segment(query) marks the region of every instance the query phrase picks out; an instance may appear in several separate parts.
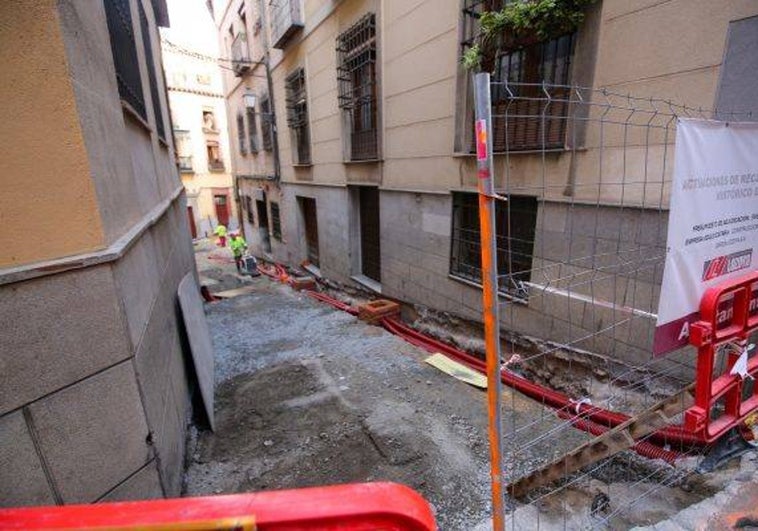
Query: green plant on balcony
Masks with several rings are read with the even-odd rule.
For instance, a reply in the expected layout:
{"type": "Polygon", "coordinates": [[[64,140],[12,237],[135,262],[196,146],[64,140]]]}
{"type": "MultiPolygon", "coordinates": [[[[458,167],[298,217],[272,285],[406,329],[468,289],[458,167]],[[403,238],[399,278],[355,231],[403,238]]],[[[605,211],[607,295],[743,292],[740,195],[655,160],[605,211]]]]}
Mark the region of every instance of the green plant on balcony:
{"type": "Polygon", "coordinates": [[[492,69],[497,51],[515,49],[525,46],[554,39],[576,31],[584,20],[586,9],[597,0],[515,0],[506,3],[502,9],[481,12],[479,20],[480,33],[476,42],[463,52],[462,63],[466,69],[475,71],[492,69]]]}

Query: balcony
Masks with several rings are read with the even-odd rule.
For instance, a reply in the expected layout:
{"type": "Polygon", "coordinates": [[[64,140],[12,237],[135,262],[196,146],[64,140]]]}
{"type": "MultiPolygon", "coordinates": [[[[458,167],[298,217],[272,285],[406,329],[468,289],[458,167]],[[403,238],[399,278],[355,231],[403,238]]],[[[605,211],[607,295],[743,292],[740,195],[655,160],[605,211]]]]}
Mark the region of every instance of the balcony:
{"type": "Polygon", "coordinates": [[[250,60],[250,56],[246,34],[246,33],[240,31],[234,39],[231,46],[232,64],[234,72],[237,77],[241,77],[245,73],[250,70],[251,65],[250,60]]]}
{"type": "Polygon", "coordinates": [[[192,163],[192,156],[177,156],[177,162],[180,172],[185,173],[193,173],[194,171],[192,163]]]}
{"type": "Polygon", "coordinates": [[[304,23],[300,5],[300,0],[271,0],[270,4],[271,20],[271,32],[273,47],[279,49],[284,49],[287,43],[297,32],[303,28],[304,23]]]}
{"type": "Polygon", "coordinates": [[[223,161],[221,160],[209,160],[208,165],[208,167],[209,171],[216,172],[221,172],[225,171],[225,166],[223,161]]]}

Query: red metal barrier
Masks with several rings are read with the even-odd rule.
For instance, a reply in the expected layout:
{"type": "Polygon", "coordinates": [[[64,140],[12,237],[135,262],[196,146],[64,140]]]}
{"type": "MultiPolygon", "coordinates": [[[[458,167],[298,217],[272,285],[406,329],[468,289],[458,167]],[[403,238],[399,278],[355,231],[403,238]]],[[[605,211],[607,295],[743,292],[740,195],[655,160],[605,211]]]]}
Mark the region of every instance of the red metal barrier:
{"type": "Polygon", "coordinates": [[[284,531],[307,530],[334,531],[340,530],[432,531],[437,529],[430,506],[419,494],[405,486],[389,483],[369,483],[304,489],[190,498],[46,507],[17,508],[0,510],[0,529],[38,529],[59,530],[87,529],[194,530],[284,531]]]}
{"type": "MultiPolygon", "coordinates": [[[[690,343],[698,348],[695,405],[685,412],[685,428],[709,442],[716,440],[727,431],[741,423],[752,412],[758,410],[758,385],[749,378],[744,379],[740,376],[731,374],[732,369],[747,345],[750,335],[758,331],[758,270],[736,279],[725,282],[706,291],[701,300],[700,319],[690,327],[690,343]],[[717,363],[718,355],[724,358],[721,363],[717,363]]],[[[747,366],[747,373],[752,377],[758,377],[758,356],[753,348],[747,366]]]]}

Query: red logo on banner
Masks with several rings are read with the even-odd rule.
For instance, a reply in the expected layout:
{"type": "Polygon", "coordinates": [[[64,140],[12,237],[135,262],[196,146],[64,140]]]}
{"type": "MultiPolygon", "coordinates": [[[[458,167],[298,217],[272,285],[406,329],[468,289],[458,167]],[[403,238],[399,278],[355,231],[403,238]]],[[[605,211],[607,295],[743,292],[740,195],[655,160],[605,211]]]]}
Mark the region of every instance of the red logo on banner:
{"type": "Polygon", "coordinates": [[[746,249],[731,254],[717,257],[706,261],[703,265],[703,270],[702,281],[706,281],[737,271],[750,267],[752,260],[752,249],[746,249]]]}
{"type": "Polygon", "coordinates": [[[487,131],[486,122],[484,119],[476,120],[475,126],[476,142],[477,158],[479,161],[483,161],[487,159],[487,131]]]}

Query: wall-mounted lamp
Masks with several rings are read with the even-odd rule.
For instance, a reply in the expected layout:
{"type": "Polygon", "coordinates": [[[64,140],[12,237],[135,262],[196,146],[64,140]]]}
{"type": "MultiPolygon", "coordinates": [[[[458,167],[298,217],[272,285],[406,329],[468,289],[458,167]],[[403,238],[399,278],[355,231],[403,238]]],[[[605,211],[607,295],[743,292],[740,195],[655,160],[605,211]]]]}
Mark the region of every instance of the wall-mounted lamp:
{"type": "Polygon", "coordinates": [[[247,108],[255,108],[257,99],[256,95],[251,93],[247,92],[242,97],[244,105],[247,108]]]}

